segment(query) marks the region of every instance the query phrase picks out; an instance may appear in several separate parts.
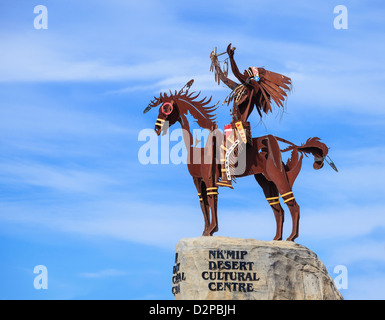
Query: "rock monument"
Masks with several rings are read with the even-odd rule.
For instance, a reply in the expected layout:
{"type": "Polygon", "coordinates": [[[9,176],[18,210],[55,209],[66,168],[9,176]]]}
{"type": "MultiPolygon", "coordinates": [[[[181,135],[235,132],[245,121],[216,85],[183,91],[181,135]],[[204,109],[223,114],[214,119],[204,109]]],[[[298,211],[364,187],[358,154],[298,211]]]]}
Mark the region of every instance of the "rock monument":
{"type": "Polygon", "coordinates": [[[172,291],[176,300],[314,300],[342,300],[343,296],[339,292],[324,265],[315,253],[305,247],[293,242],[271,241],[262,241],[251,239],[230,238],[218,236],[216,237],[209,237],[187,238],[180,240],[176,247],[176,256],[172,280],[172,291]]]}

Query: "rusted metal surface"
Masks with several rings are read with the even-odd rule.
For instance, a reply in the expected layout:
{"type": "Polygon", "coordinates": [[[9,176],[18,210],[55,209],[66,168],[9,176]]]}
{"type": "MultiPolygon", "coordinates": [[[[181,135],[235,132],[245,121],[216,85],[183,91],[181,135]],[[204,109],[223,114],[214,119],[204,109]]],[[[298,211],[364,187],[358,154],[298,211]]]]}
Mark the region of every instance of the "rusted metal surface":
{"type": "Polygon", "coordinates": [[[215,72],[217,82],[223,82],[234,92],[242,85],[245,91],[240,98],[234,96],[229,102],[233,102],[233,111],[231,124],[226,127],[225,135],[217,129],[216,118],[216,111],[219,105],[211,105],[211,98],[199,98],[201,93],[189,92],[194,80],[189,81],[179,92],[161,93],[159,97],[154,97],[144,112],[158,107],[158,114],[155,126],[155,132],[159,135],[178,122],[184,130],[184,139],[188,156],[187,166],[197,190],[199,200],[204,219],[203,236],[212,236],[218,229],[217,205],[219,194],[218,190],[222,186],[232,187],[231,181],[237,178],[253,175],[263,190],[267,201],[273,211],[276,221],[276,232],[274,240],[282,240],[282,236],[284,217],[284,211],[281,205],[281,201],[287,205],[292,218],[292,231],[287,240],[292,241],[299,236],[299,226],[300,208],[291,189],[301,169],[303,157],[310,154],[314,156],[313,168],[318,169],[322,168],[329,149],[318,137],[310,138],[303,144],[299,146],[287,140],[271,135],[251,138],[250,125],[246,122],[254,107],[260,115],[272,111],[271,106],[273,102],[279,107],[283,107],[287,92],[291,85],[291,79],[282,75],[260,68],[247,70],[241,75],[234,61],[234,49],[230,44],[227,49],[233,73],[241,83],[239,84],[229,79],[220,66],[217,58],[216,47],[210,56],[212,63],[211,69],[215,72]],[[204,148],[193,147],[193,137],[187,117],[188,112],[194,117],[198,125],[202,128],[210,130],[210,134],[204,148]],[[239,157],[240,152],[245,154],[245,168],[242,173],[237,173],[231,169],[239,157]],[[282,160],[283,152],[292,152],[286,164],[282,160]],[[288,145],[285,149],[281,150],[278,142],[284,143],[288,145]]]}

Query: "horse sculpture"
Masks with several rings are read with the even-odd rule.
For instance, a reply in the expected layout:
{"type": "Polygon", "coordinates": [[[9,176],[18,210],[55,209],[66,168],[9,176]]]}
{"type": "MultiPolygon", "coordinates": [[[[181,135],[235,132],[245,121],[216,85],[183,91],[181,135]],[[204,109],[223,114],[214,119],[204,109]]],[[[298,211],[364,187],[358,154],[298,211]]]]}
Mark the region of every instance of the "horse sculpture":
{"type": "MultiPolygon", "coordinates": [[[[221,174],[221,165],[217,150],[223,140],[223,133],[217,130],[215,110],[218,108],[215,104],[210,106],[211,98],[206,98],[199,100],[200,93],[188,93],[193,80],[179,91],[161,94],[152,100],[144,112],[159,106],[158,116],[155,125],[155,131],[158,136],[166,133],[169,127],[179,122],[183,130],[183,136],[187,151],[188,169],[197,190],[200,203],[204,218],[204,236],[212,236],[218,229],[217,204],[219,194],[217,182],[221,174]],[[193,146],[193,138],[188,120],[186,116],[189,112],[201,128],[207,129],[211,132],[203,149],[193,146]]],[[[294,241],[299,235],[300,208],[296,201],[292,189],[293,184],[301,169],[303,156],[311,153],[314,157],[314,169],[320,169],[328,153],[328,147],[317,138],[308,139],[305,144],[298,146],[286,140],[270,135],[253,138],[252,144],[243,144],[243,150],[238,153],[244,152],[244,169],[240,172],[234,172],[233,177],[238,178],[253,175],[258,183],[262,188],[266,198],[274,213],[276,222],[276,234],[273,240],[282,240],[282,235],[284,219],[284,211],[280,202],[280,196],[289,209],[292,219],[292,231],[287,240],[294,241]],[[291,151],[291,155],[287,162],[283,163],[281,153],[291,151]],[[287,148],[280,150],[278,141],[288,144],[287,148]]]]}

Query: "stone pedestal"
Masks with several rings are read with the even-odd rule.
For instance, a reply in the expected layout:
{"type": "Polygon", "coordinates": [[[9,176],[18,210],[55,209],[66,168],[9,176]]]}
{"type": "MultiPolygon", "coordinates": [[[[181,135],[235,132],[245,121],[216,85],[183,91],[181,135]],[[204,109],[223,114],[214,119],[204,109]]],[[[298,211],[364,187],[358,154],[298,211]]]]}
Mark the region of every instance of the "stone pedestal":
{"type": "Polygon", "coordinates": [[[283,299],[294,300],[339,300],[343,299],[323,264],[314,252],[296,243],[283,241],[262,241],[251,239],[244,239],[215,236],[211,237],[187,238],[180,240],[176,247],[176,260],[173,268],[172,289],[176,300],[279,300],[283,299]]]}

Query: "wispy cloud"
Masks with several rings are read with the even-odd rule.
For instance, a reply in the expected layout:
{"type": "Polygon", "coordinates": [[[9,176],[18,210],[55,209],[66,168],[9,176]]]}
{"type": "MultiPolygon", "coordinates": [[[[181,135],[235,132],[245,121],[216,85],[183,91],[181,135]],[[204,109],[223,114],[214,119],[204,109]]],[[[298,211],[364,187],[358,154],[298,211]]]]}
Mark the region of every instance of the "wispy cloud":
{"type": "MultiPolygon", "coordinates": [[[[29,103],[8,105],[2,101],[0,104],[0,130],[2,137],[6,136],[12,138],[22,135],[32,135],[36,138],[57,136],[68,137],[68,135],[80,137],[81,136],[95,136],[133,133],[127,128],[116,124],[111,120],[106,119],[106,116],[97,114],[91,110],[86,110],[80,106],[76,107],[64,106],[60,103],[54,101],[55,98],[50,99],[44,96],[45,101],[42,106],[38,106],[36,100],[33,99],[29,103]]],[[[39,99],[41,97],[35,97],[35,99],[39,99]]]]}
{"type": "Polygon", "coordinates": [[[88,170],[64,169],[63,167],[51,166],[25,162],[23,163],[15,163],[9,164],[0,163],[0,177],[3,184],[31,186],[48,188],[52,191],[78,192],[93,193],[99,191],[105,190],[108,185],[115,185],[119,183],[110,176],[96,172],[91,172],[88,170]]]}
{"type": "Polygon", "coordinates": [[[109,94],[121,94],[133,92],[144,91],[157,93],[160,92],[169,92],[170,89],[172,93],[173,92],[182,88],[186,83],[192,79],[194,79],[194,84],[191,90],[198,91],[225,91],[224,85],[218,86],[213,80],[215,75],[209,74],[196,74],[193,76],[178,76],[166,77],[162,80],[157,82],[148,84],[136,85],[120,89],[114,90],[107,92],[109,94]]]}
{"type": "Polygon", "coordinates": [[[125,276],[129,273],[126,271],[119,270],[115,269],[104,269],[106,270],[102,270],[94,272],[84,272],[79,274],[79,276],[85,278],[98,279],[114,277],[120,277],[125,276]]]}
{"type": "MultiPolygon", "coordinates": [[[[113,60],[109,49],[90,41],[82,41],[88,34],[85,30],[76,24],[70,26],[74,29],[79,28],[79,34],[74,34],[74,40],[70,43],[64,34],[53,31],[46,37],[42,37],[40,32],[16,33],[4,37],[3,44],[7,49],[0,52],[0,82],[16,82],[97,81],[130,82],[129,86],[107,91],[111,93],[126,93],[144,90],[154,91],[171,89],[195,76],[197,88],[211,91],[218,90],[208,70],[210,62],[209,54],[215,44],[222,51],[231,40],[237,48],[236,58],[240,66],[245,68],[253,64],[292,76],[297,93],[291,98],[292,104],[323,106],[326,110],[330,108],[382,114],[385,109],[381,104],[382,84],[385,80],[381,53],[384,48],[376,33],[358,41],[354,37],[356,29],[347,31],[345,36],[338,37],[339,33],[332,28],[332,14],[330,14],[330,27],[326,32],[331,42],[301,42],[290,36],[285,40],[266,36],[262,33],[257,39],[254,34],[244,33],[231,34],[226,37],[217,28],[207,28],[197,23],[194,28],[188,28],[189,22],[180,21],[178,14],[183,8],[171,5],[161,8],[151,0],[142,5],[130,5],[118,4],[134,19],[129,23],[115,26],[124,29],[137,23],[139,27],[132,33],[128,34],[127,44],[119,46],[116,41],[105,39],[115,51],[117,56],[113,60]],[[159,45],[158,40],[150,32],[155,27],[145,22],[156,16],[152,10],[148,11],[146,20],[142,20],[143,8],[157,8],[164,16],[163,20],[168,22],[157,25],[156,34],[161,28],[163,36],[163,46],[159,45]],[[184,37],[182,30],[189,31],[184,37]],[[377,50],[370,50],[374,45],[377,50]],[[81,54],[82,50],[89,54],[81,54]]],[[[285,15],[291,19],[295,16],[304,17],[315,26],[313,14],[319,21],[317,32],[325,35],[325,26],[322,19],[327,19],[327,12],[333,8],[328,5],[322,6],[323,15],[315,15],[315,7],[296,2],[285,15]]],[[[235,15],[246,24],[251,22],[241,10],[236,10],[235,15]]],[[[232,4],[228,3],[228,7],[224,6],[223,12],[228,15],[232,4]]],[[[260,5],[266,10],[272,10],[269,2],[260,5]]],[[[103,7],[96,6],[97,11],[103,12],[103,7]]],[[[79,6],[80,13],[86,8],[79,6]]]]}
{"type": "MultiPolygon", "coordinates": [[[[10,225],[16,223],[21,227],[31,225],[52,232],[60,232],[97,238],[104,237],[133,242],[138,242],[168,248],[172,247],[180,238],[200,236],[203,229],[203,217],[198,203],[180,205],[150,204],[138,203],[133,199],[126,201],[115,199],[111,201],[95,201],[91,204],[77,204],[73,206],[66,205],[61,208],[55,205],[44,209],[23,205],[2,203],[0,219],[10,225]]],[[[380,205],[364,206],[325,206],[319,210],[306,206],[302,206],[302,215],[300,227],[301,239],[345,239],[361,237],[369,234],[378,228],[385,228],[385,214],[380,205]]],[[[265,202],[254,202],[238,208],[236,214],[230,209],[226,209],[220,200],[218,213],[219,219],[220,235],[269,240],[273,238],[275,231],[275,220],[272,212],[265,202]]],[[[289,212],[286,207],[285,234],[289,235],[291,228],[291,221],[289,212]]]]}

